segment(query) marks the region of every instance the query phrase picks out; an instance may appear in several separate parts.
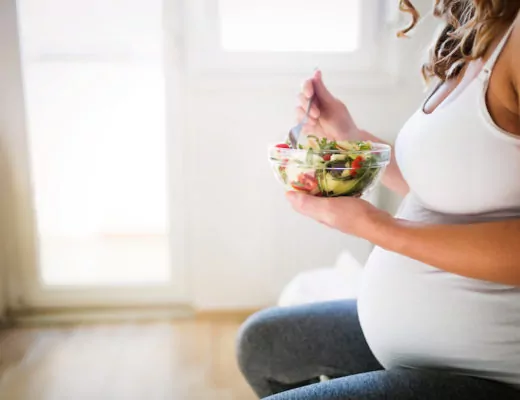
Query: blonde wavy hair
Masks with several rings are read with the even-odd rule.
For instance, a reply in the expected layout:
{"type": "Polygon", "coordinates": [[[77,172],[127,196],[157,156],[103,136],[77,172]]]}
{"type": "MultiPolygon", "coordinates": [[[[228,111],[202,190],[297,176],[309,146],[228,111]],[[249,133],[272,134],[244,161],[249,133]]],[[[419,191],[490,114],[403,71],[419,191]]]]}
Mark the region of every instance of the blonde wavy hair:
{"type": "MultiPolygon", "coordinates": [[[[433,12],[434,16],[443,20],[445,25],[429,52],[429,59],[422,67],[423,78],[428,81],[436,77],[443,81],[456,77],[463,69],[468,62],[478,59],[485,55],[490,46],[496,37],[504,32],[505,28],[513,22],[520,9],[520,0],[435,0],[433,12]]],[[[411,15],[412,21],[406,28],[399,32],[398,36],[403,37],[415,27],[419,21],[420,17],[419,13],[410,0],[400,0],[399,7],[401,11],[411,15]]]]}

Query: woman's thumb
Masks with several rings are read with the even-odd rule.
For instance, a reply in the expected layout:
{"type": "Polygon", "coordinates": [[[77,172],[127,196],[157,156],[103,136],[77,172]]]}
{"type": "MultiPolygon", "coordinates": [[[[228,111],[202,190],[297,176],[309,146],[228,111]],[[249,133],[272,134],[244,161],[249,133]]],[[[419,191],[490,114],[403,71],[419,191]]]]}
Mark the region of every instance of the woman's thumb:
{"type": "Polygon", "coordinates": [[[317,97],[320,102],[325,104],[331,102],[336,99],[334,97],[328,89],[323,81],[322,72],[319,70],[317,70],[314,75],[313,80],[314,90],[317,97]]]}

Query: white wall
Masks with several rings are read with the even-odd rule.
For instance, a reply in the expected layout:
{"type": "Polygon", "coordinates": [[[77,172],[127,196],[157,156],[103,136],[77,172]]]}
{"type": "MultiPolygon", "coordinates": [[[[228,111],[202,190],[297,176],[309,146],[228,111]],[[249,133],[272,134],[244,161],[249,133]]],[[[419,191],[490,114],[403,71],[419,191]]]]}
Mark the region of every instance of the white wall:
{"type": "MultiPolygon", "coordinates": [[[[205,308],[240,307],[257,307],[275,301],[282,287],[298,272],[317,267],[332,265],[341,250],[347,248],[361,261],[365,260],[370,250],[368,243],[332,231],[294,213],[285,200],[281,187],[270,170],[267,158],[267,144],[282,140],[292,121],[291,116],[294,105],[294,93],[276,92],[248,93],[229,92],[225,93],[193,92],[190,97],[190,108],[185,154],[189,155],[185,175],[187,247],[186,252],[187,270],[191,272],[193,291],[197,306],[205,308]]],[[[417,88],[412,87],[384,93],[344,95],[361,126],[391,140],[408,114],[418,102],[417,88]]]]}
{"type": "MultiPolygon", "coordinates": [[[[281,140],[293,122],[293,111],[296,93],[300,89],[296,86],[291,90],[268,87],[263,90],[229,90],[222,91],[188,88],[185,94],[186,124],[185,153],[186,169],[185,175],[187,243],[186,256],[196,305],[205,308],[240,307],[259,307],[275,301],[282,287],[298,272],[322,266],[332,265],[341,250],[347,248],[362,262],[370,252],[370,244],[327,229],[292,212],[269,168],[266,153],[267,144],[281,140]]],[[[401,84],[393,88],[336,93],[348,104],[359,125],[388,140],[393,140],[405,120],[417,107],[424,94],[419,69],[425,43],[431,38],[431,30],[423,25],[416,40],[403,40],[400,49],[403,63],[401,84]]],[[[389,205],[391,200],[387,197],[384,202],[389,205]]]]}

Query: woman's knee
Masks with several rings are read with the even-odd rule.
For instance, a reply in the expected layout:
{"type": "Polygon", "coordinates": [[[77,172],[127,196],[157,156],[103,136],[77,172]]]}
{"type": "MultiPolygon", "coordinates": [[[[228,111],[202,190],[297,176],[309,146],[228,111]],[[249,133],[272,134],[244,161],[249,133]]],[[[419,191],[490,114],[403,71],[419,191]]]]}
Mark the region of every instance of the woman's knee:
{"type": "Polygon", "coordinates": [[[244,372],[254,367],[256,369],[262,369],[263,359],[268,360],[271,352],[271,347],[276,335],[277,327],[276,309],[270,308],[256,313],[249,317],[241,326],[237,338],[237,354],[239,366],[244,372]]]}
{"type": "MultiPolygon", "coordinates": [[[[252,368],[256,371],[260,370],[266,372],[268,368],[275,368],[279,371],[291,367],[296,363],[316,364],[316,351],[322,358],[326,355],[333,357],[338,351],[344,349],[337,343],[344,343],[347,336],[356,337],[356,331],[362,337],[361,329],[357,318],[356,305],[354,301],[338,301],[288,307],[275,307],[263,310],[251,316],[241,327],[239,331],[237,345],[238,361],[242,370],[252,368]],[[326,344],[322,338],[328,335],[333,337],[326,344]]],[[[349,342],[344,350],[348,352],[349,342]]],[[[270,371],[273,375],[277,371],[270,371]]]]}

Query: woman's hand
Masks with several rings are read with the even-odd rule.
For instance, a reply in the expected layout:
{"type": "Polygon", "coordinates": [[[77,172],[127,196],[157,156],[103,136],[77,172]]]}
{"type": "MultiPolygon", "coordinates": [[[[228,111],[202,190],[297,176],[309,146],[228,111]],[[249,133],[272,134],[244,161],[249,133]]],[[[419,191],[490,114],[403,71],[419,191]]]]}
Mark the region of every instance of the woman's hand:
{"type": "MultiPolygon", "coordinates": [[[[299,95],[299,103],[296,110],[298,123],[303,120],[309,100],[314,93],[315,99],[311,108],[308,123],[304,126],[303,134],[312,134],[332,140],[365,140],[382,143],[386,143],[368,132],[358,128],[346,106],[340,100],[333,96],[323,82],[321,71],[316,71],[312,78],[304,82],[301,93],[299,95]]],[[[392,159],[382,179],[382,183],[391,190],[404,197],[409,192],[409,188],[400,171],[395,159],[395,152],[392,152],[392,159]]]]}
{"type": "Polygon", "coordinates": [[[322,78],[322,73],[318,70],[311,79],[306,80],[302,86],[302,90],[298,97],[298,105],[296,110],[297,120],[299,122],[303,120],[309,99],[314,95],[316,95],[311,108],[308,122],[304,128],[304,133],[313,134],[333,140],[363,140],[360,136],[361,133],[350,114],[347,108],[340,100],[333,96],[325,85],[322,78]]]}
{"type": "Polygon", "coordinates": [[[317,197],[301,193],[293,192],[288,192],[286,195],[293,208],[298,212],[319,222],[325,225],[338,230],[344,233],[364,238],[368,238],[371,232],[379,227],[392,224],[395,221],[391,215],[377,208],[368,202],[358,198],[347,197],[327,198],[317,197]]]}

